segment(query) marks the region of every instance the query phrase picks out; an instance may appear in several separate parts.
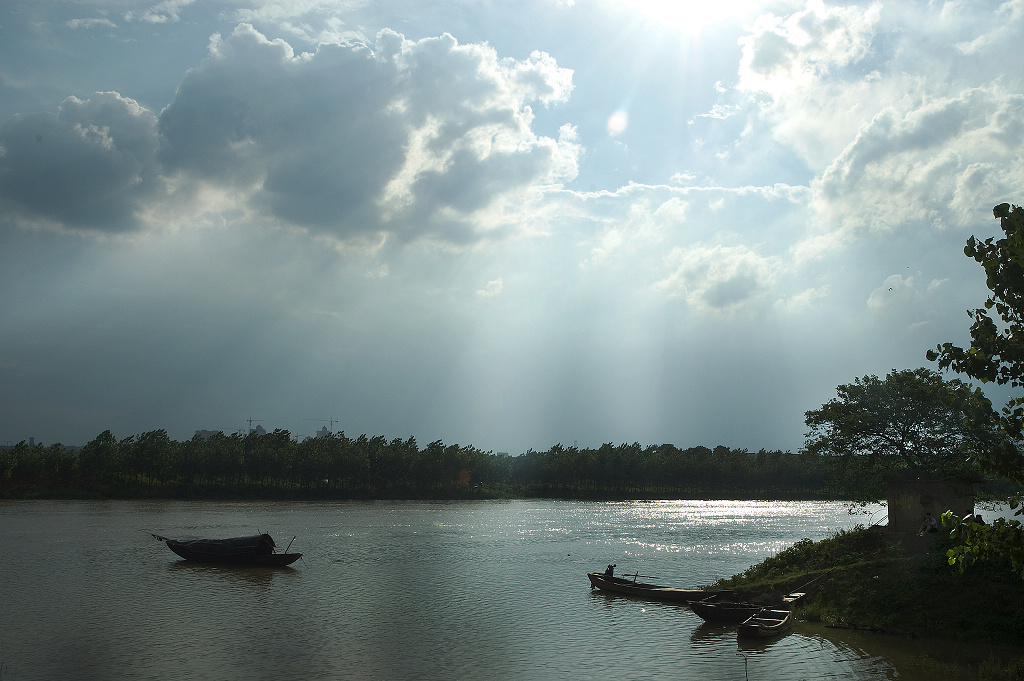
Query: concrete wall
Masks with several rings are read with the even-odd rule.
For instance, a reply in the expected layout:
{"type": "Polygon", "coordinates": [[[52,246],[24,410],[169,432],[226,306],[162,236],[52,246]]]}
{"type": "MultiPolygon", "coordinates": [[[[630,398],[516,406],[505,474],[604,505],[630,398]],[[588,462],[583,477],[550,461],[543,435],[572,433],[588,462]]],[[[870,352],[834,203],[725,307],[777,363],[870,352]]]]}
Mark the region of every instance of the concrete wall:
{"type": "Polygon", "coordinates": [[[890,531],[898,533],[917,533],[926,513],[931,513],[938,521],[943,512],[950,510],[961,516],[968,512],[973,512],[974,504],[974,492],[972,483],[953,480],[916,478],[917,479],[891,482],[888,486],[888,524],[890,531]]]}

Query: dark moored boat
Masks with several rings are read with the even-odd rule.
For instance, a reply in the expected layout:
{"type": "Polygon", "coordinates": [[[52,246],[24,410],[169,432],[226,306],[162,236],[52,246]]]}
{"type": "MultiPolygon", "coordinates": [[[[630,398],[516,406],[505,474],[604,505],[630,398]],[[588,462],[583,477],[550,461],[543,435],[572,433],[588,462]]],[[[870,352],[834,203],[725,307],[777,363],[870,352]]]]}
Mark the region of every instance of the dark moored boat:
{"type": "Polygon", "coordinates": [[[713,591],[698,589],[682,589],[640,582],[636,581],[636,576],[629,578],[617,577],[598,572],[592,572],[587,574],[593,588],[654,600],[678,602],[690,602],[708,598],[715,595],[723,595],[731,593],[730,591],[713,591]]]}
{"type": "Polygon", "coordinates": [[[724,601],[711,599],[700,601],[696,601],[689,603],[693,612],[708,622],[722,624],[737,624],[743,622],[760,611],[765,606],[752,603],[724,601]]]}
{"type": "Polygon", "coordinates": [[[251,536],[223,539],[210,539],[176,540],[154,535],[158,539],[165,542],[174,553],[186,560],[198,562],[232,565],[255,566],[287,566],[301,557],[302,553],[275,553],[276,545],[269,533],[251,536]]]}
{"type": "Polygon", "coordinates": [[[738,637],[747,638],[767,638],[783,634],[791,628],[791,611],[786,609],[765,608],[741,623],[738,629],[738,637]]]}

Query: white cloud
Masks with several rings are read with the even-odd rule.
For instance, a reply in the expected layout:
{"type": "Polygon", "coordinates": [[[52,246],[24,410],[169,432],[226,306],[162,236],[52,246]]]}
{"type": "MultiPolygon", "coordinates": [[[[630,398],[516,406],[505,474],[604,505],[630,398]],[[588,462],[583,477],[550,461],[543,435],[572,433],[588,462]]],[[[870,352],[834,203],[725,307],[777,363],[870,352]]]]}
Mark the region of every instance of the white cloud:
{"type": "Polygon", "coordinates": [[[105,18],[84,18],[80,19],[74,19],[66,21],[65,23],[69,28],[76,29],[83,28],[87,29],[99,27],[116,28],[116,24],[105,18]]]}
{"type": "Polygon", "coordinates": [[[485,287],[476,291],[477,296],[484,298],[489,298],[497,296],[501,294],[503,290],[503,281],[500,277],[494,280],[488,281],[485,287]]]}
{"type": "Polygon", "coordinates": [[[883,110],[855,138],[814,184],[817,208],[824,221],[836,227],[889,229],[908,224],[927,224],[939,227],[973,222],[996,199],[1019,196],[1024,182],[1024,158],[1017,142],[1024,133],[1024,96],[980,88],[967,90],[954,97],[933,99],[910,111],[883,110]]]}
{"type": "Polygon", "coordinates": [[[874,39],[879,29],[881,5],[838,7],[826,5],[818,0],[809,0],[803,10],[785,16],[763,15],[739,41],[742,49],[737,89],[752,99],[755,114],[770,125],[770,134],[816,168],[823,166],[839,150],[862,123],[873,115],[878,101],[887,102],[904,97],[909,77],[896,75],[894,82],[879,83],[877,74],[865,63],[872,53],[874,39]]]}
{"type": "Polygon", "coordinates": [[[863,59],[869,51],[882,6],[876,2],[867,7],[829,7],[819,0],[809,0],[805,10],[783,17],[764,15],[755,22],[751,34],[740,39],[743,55],[740,64],[740,89],[765,92],[778,100],[795,91],[806,90],[841,68],[863,59]]]}
{"type": "Polygon", "coordinates": [[[666,263],[672,271],[668,276],[655,284],[655,289],[665,291],[671,296],[683,296],[689,305],[699,309],[728,310],[735,309],[763,297],[774,282],[779,265],[778,258],[763,256],[745,246],[710,246],[698,243],[690,247],[677,247],[666,257],[666,263]]]}
{"type": "Polygon", "coordinates": [[[180,11],[184,8],[192,4],[195,0],[166,0],[141,11],[129,11],[125,13],[124,17],[126,21],[139,21],[147,23],[157,24],[171,22],[176,22],[180,20],[180,11]]]}
{"type": "Polygon", "coordinates": [[[890,307],[894,305],[901,305],[918,300],[920,296],[915,277],[911,276],[906,277],[898,274],[894,274],[887,277],[882,284],[872,291],[867,301],[868,309],[880,309],[890,307]]]}
{"type": "MultiPolygon", "coordinates": [[[[958,42],[955,47],[964,54],[971,55],[987,50],[1007,41],[1015,42],[1024,16],[1024,0],[1010,0],[1001,4],[995,13],[999,20],[987,31],[969,41],[958,42]]],[[[959,3],[946,3],[955,7],[959,3]]]]}
{"type": "Polygon", "coordinates": [[[828,284],[823,286],[808,288],[798,293],[787,298],[779,299],[775,304],[777,309],[790,313],[798,313],[803,312],[809,309],[819,301],[827,299],[831,292],[831,288],[828,284]]]}

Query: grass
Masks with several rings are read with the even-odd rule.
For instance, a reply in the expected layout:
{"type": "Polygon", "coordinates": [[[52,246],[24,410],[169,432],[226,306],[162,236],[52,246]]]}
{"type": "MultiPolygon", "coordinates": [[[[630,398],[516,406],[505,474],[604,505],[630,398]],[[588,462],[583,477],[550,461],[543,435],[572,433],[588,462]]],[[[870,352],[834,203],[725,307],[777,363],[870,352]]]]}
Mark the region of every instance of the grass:
{"type": "Polygon", "coordinates": [[[805,539],[732,577],[718,581],[712,586],[737,590],[738,598],[766,603],[779,602],[784,594],[799,590],[808,594],[794,605],[795,617],[806,621],[913,637],[927,637],[960,643],[949,648],[991,650],[993,645],[1012,652],[1016,659],[976,660],[979,678],[1024,680],[1024,581],[1011,573],[1008,564],[977,564],[964,574],[946,562],[945,551],[951,543],[949,537],[937,536],[895,538],[883,527],[857,527],[816,542],[805,539]]]}

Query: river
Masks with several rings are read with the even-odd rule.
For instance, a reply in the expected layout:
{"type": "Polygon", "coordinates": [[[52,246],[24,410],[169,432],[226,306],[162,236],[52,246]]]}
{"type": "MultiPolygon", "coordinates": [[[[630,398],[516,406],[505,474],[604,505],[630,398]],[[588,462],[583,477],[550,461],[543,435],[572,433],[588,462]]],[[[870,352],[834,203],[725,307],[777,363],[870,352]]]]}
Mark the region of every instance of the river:
{"type": "Polygon", "coordinates": [[[738,644],[734,629],[709,628],[685,606],[645,602],[591,591],[585,574],[615,562],[619,573],[636,571],[672,586],[697,587],[734,574],[803,538],[818,539],[884,515],[884,509],[869,507],[866,515],[851,515],[842,502],[671,501],[644,502],[582,502],[521,500],[478,502],[138,502],[0,501],[0,679],[7,681],[50,679],[91,681],[187,679],[547,680],[686,679],[709,681],[827,679],[936,679],[910,640],[860,635],[799,623],[791,634],[759,645],[738,644]],[[290,542],[304,557],[287,569],[233,569],[184,563],[151,533],[180,538],[240,536],[260,531],[272,533],[281,550],[290,542]]]}

